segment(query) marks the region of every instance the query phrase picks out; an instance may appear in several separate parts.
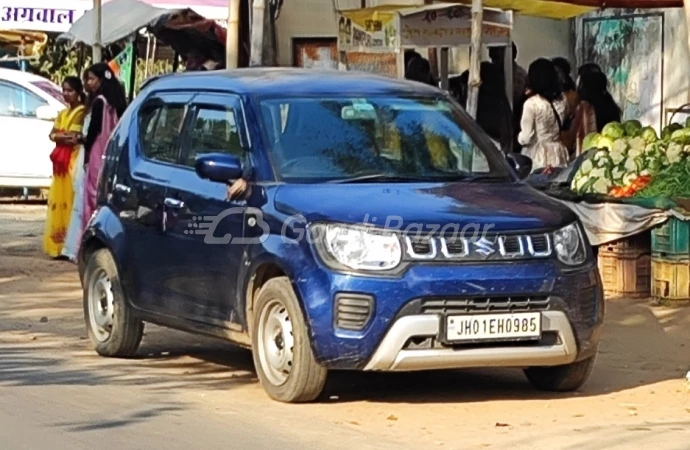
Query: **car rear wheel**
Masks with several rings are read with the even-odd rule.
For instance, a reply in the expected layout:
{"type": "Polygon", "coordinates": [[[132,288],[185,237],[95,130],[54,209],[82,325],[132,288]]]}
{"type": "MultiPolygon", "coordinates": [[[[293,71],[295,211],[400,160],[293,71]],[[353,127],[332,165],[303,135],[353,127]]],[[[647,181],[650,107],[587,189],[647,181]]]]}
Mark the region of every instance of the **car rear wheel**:
{"type": "Polygon", "coordinates": [[[270,280],[262,287],[255,301],[253,323],[252,342],[254,363],[260,382],[270,397],[281,402],[292,403],[310,402],[318,398],[324,388],[327,376],[327,370],[316,362],[311,347],[307,327],[295,293],[288,278],[281,277],[270,280]]]}
{"type": "Polygon", "coordinates": [[[83,303],[85,320],[89,338],[98,354],[102,356],[115,357],[129,357],[134,355],[138,349],[142,339],[144,327],[143,322],[136,317],[126,300],[121,286],[118,271],[111,253],[106,249],[99,249],[89,259],[85,270],[83,303]]]}
{"type": "Polygon", "coordinates": [[[567,392],[576,391],[586,383],[592,371],[596,357],[594,357],[578,362],[567,365],[551,367],[539,367],[529,368],[525,370],[525,374],[530,383],[536,388],[541,390],[555,392],[567,392]]]}

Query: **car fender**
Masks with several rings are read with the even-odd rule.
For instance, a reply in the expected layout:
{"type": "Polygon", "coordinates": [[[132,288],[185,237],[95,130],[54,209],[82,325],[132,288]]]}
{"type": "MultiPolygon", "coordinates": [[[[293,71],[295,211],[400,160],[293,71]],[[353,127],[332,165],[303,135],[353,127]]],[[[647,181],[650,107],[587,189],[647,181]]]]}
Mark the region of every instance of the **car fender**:
{"type": "Polygon", "coordinates": [[[131,292],[127,292],[127,286],[131,286],[131,283],[126,283],[127,275],[119,263],[125,259],[124,230],[118,216],[114,212],[112,209],[106,206],[103,206],[98,209],[89,223],[82,236],[78,255],[79,271],[82,282],[85,268],[88,262],[87,258],[95,248],[107,248],[112,254],[119,273],[123,282],[121,283],[128,299],[131,299],[131,292]]]}
{"type": "Polygon", "coordinates": [[[273,265],[289,278],[300,304],[301,309],[308,327],[310,336],[313,335],[311,315],[319,312],[319,305],[314,302],[314,298],[328,298],[328,292],[316,292],[327,282],[317,282],[316,278],[324,276],[315,264],[311,251],[306,244],[289,242],[280,236],[272,234],[260,244],[252,247],[245,253],[245,259],[242,265],[242,272],[238,278],[242,286],[238,290],[243,323],[251,333],[251,293],[253,289],[253,284],[262,267],[268,264],[273,265]]]}

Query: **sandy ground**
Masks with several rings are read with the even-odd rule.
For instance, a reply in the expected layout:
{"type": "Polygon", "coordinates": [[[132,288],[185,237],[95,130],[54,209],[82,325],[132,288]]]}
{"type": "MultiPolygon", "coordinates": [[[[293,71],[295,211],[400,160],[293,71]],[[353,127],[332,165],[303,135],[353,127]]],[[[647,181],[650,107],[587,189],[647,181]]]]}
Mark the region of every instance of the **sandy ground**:
{"type": "Polygon", "coordinates": [[[226,424],[240,429],[245,438],[237,448],[253,448],[252,435],[263,434],[262,448],[292,448],[288,443],[317,448],[402,448],[621,449],[625,448],[690,449],[690,385],[685,377],[690,367],[690,309],[652,306],[644,301],[610,301],[605,336],[593,377],[580,393],[572,395],[545,394],[531,389],[520,372],[495,370],[390,375],[384,374],[337,373],[329,379],[327,396],[321,403],[295,406],[270,402],[256,382],[249,353],[219,342],[148,326],[140,357],[132,361],[99,359],[89,349],[82,318],[80,285],[73,264],[47,260],[40,251],[44,206],[0,203],[0,448],[57,448],[55,439],[71,439],[83,433],[128,448],[187,448],[191,439],[202,448],[228,447],[226,424]],[[18,429],[1,431],[18,416],[34,417],[49,409],[55,418],[18,429]],[[148,423],[170,430],[163,438],[152,434],[148,423]],[[123,429],[137,433],[131,441],[116,441],[123,429]],[[10,415],[3,407],[9,398],[13,409],[10,415]],[[31,441],[45,435],[44,447],[31,441]],[[200,422],[209,427],[199,439],[200,422]],[[36,402],[48,405],[35,410],[36,402]],[[118,413],[108,412],[117,404],[118,413]]]}

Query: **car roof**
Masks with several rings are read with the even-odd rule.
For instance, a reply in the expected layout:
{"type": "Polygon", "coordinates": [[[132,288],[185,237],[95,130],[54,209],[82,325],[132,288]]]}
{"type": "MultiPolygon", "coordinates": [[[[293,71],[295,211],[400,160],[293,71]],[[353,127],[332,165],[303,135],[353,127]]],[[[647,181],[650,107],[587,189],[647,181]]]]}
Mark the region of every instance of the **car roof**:
{"type": "Polygon", "coordinates": [[[165,89],[178,89],[207,91],[212,90],[228,91],[240,94],[265,96],[286,95],[325,95],[329,94],[352,95],[373,95],[382,94],[405,95],[437,95],[441,93],[439,89],[425,84],[361,72],[328,70],[285,68],[249,68],[228,70],[191,72],[166,75],[150,82],[152,90],[165,89]]]}
{"type": "Polygon", "coordinates": [[[43,77],[27,72],[12,69],[0,68],[0,80],[4,80],[11,81],[17,83],[25,83],[39,81],[51,81],[43,77]]]}

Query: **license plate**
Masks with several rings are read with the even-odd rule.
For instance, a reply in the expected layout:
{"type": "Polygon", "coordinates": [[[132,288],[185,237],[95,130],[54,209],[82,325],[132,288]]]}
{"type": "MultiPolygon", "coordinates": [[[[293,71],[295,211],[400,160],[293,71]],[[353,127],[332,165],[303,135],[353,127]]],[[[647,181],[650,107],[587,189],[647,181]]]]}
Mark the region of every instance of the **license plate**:
{"type": "Polygon", "coordinates": [[[467,342],[511,340],[537,340],[541,339],[542,326],[541,321],[542,317],[540,313],[517,313],[515,314],[492,314],[470,315],[454,315],[446,317],[446,336],[448,342],[467,342]]]}

